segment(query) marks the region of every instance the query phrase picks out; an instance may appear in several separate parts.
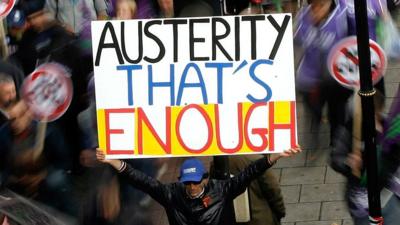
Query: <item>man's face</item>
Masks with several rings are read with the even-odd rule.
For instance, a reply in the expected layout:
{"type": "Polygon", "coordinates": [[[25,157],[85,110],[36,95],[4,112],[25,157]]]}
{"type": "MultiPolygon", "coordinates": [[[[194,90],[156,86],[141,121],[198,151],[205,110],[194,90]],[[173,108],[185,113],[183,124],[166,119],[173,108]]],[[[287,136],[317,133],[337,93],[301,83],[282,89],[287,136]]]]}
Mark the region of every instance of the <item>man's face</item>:
{"type": "Polygon", "coordinates": [[[187,194],[192,198],[198,197],[199,195],[203,190],[205,184],[205,180],[203,178],[203,180],[199,182],[195,182],[191,181],[189,182],[184,182],[185,187],[186,191],[187,194]]]}
{"type": "Polygon", "coordinates": [[[10,106],[16,99],[16,93],[15,86],[13,82],[3,82],[5,83],[0,83],[0,108],[6,108],[10,106]]]}
{"type": "Polygon", "coordinates": [[[49,15],[43,10],[36,12],[28,16],[27,19],[28,24],[35,30],[39,32],[43,31],[45,28],[48,22],[48,17],[49,15]]]}

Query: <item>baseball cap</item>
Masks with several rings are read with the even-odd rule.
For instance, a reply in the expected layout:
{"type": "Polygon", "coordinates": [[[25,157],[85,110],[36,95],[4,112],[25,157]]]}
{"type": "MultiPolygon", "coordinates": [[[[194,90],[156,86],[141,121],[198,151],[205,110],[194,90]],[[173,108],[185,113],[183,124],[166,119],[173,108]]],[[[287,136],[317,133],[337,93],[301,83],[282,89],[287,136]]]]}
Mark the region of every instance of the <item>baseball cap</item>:
{"type": "Polygon", "coordinates": [[[33,14],[38,12],[44,9],[45,1],[46,0],[28,0],[30,1],[25,1],[22,6],[25,14],[28,17],[33,14]]]}
{"type": "Polygon", "coordinates": [[[203,179],[203,175],[207,173],[205,168],[202,162],[199,160],[195,158],[191,158],[184,161],[180,169],[180,176],[179,178],[180,182],[199,182],[203,179]]]}
{"type": "Polygon", "coordinates": [[[8,14],[7,19],[7,25],[10,27],[22,27],[25,23],[25,16],[22,10],[18,9],[14,9],[8,14]]]}

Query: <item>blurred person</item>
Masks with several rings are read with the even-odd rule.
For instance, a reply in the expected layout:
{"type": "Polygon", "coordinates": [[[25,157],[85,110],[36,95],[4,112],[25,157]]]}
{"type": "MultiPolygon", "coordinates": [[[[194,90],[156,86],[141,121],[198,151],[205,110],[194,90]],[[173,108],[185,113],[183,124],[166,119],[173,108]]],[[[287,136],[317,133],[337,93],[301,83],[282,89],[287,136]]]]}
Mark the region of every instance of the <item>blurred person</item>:
{"type": "Polygon", "coordinates": [[[17,97],[16,90],[16,89],[13,78],[10,76],[6,74],[2,73],[0,73],[0,110],[5,112],[15,101],[17,97]]]}
{"type": "Polygon", "coordinates": [[[126,202],[126,193],[124,193],[122,189],[124,184],[119,182],[117,174],[115,170],[104,165],[96,167],[94,173],[96,176],[89,177],[91,186],[89,193],[83,201],[82,208],[79,220],[79,224],[84,225],[90,225],[94,224],[99,225],[119,225],[123,224],[136,225],[152,225],[151,218],[146,210],[138,206],[137,204],[133,205],[126,202]]]}
{"type": "Polygon", "coordinates": [[[387,6],[390,12],[392,12],[396,10],[400,4],[400,1],[398,0],[387,0],[387,6]]]}
{"type": "Polygon", "coordinates": [[[192,0],[190,1],[181,1],[176,4],[177,6],[175,10],[178,17],[198,17],[213,16],[214,14],[214,10],[207,0],[192,0]]]}
{"type": "MultiPolygon", "coordinates": [[[[143,19],[156,18],[157,16],[156,8],[157,4],[156,0],[129,0],[135,2],[137,8],[136,13],[136,18],[139,19],[143,19]]],[[[109,10],[109,15],[113,18],[115,18],[117,13],[117,4],[119,0],[108,0],[109,10]]]]}
{"type": "Polygon", "coordinates": [[[82,26],[86,21],[99,20],[103,20],[108,18],[107,11],[107,6],[104,0],[46,0],[45,8],[49,13],[52,18],[61,22],[65,29],[77,35],[82,30],[82,26]],[[87,15],[83,15],[83,8],[88,9],[87,15]]]}
{"type": "Polygon", "coordinates": [[[270,154],[254,162],[242,171],[238,176],[225,180],[216,180],[208,178],[208,174],[202,162],[195,158],[186,159],[181,166],[180,171],[179,182],[165,184],[134,169],[122,160],[107,160],[102,150],[98,150],[96,154],[99,161],[110,164],[115,169],[119,172],[121,177],[128,180],[130,184],[148,194],[165,208],[168,218],[170,224],[178,225],[179,224],[200,224],[209,225],[228,224],[226,225],[234,224],[234,220],[227,206],[239,195],[245,191],[250,182],[262,174],[282,157],[289,157],[301,152],[301,148],[297,147],[278,154],[270,154]]]}
{"type": "MultiPolygon", "coordinates": [[[[335,171],[344,175],[347,179],[345,195],[349,210],[355,225],[369,225],[368,201],[366,168],[364,147],[365,143],[354,136],[355,129],[361,130],[361,124],[357,126],[353,126],[353,120],[357,118],[352,116],[345,124],[339,128],[335,146],[331,154],[331,166],[335,171]]],[[[397,218],[400,213],[400,142],[395,142],[385,148],[384,143],[387,133],[388,120],[383,116],[384,102],[384,97],[379,91],[374,95],[375,115],[376,137],[378,161],[378,169],[379,187],[385,194],[381,196],[381,200],[386,201],[386,204],[382,204],[382,211],[385,222],[385,224],[390,225],[398,224],[397,218]]],[[[354,105],[351,111],[361,107],[354,105]]]]}
{"type": "MultiPolygon", "coordinates": [[[[79,112],[85,109],[86,105],[84,98],[87,80],[87,75],[92,69],[91,59],[84,57],[75,37],[61,26],[49,15],[48,11],[44,8],[45,0],[31,0],[23,5],[27,21],[35,34],[31,40],[31,45],[33,45],[33,55],[35,56],[30,63],[38,66],[44,63],[51,62],[57,63],[64,67],[70,73],[73,86],[73,92],[72,101],[68,109],[64,115],[56,121],[49,123],[49,127],[54,127],[62,133],[59,138],[65,140],[65,144],[64,148],[68,150],[68,154],[72,154],[74,161],[74,171],[79,171],[79,153],[81,149],[78,124],[76,119],[79,112]]],[[[25,49],[19,47],[18,52],[23,55],[25,49]]]]}
{"type": "Polygon", "coordinates": [[[59,136],[60,134],[56,127],[49,126],[42,134],[37,122],[33,121],[33,115],[24,100],[19,100],[15,92],[15,86],[12,79],[7,74],[0,74],[0,97],[1,101],[0,110],[5,116],[6,120],[0,128],[0,155],[1,153],[0,162],[1,184],[10,189],[23,195],[51,205],[68,213],[73,213],[73,208],[69,197],[70,185],[67,171],[71,169],[71,160],[68,154],[68,150],[65,149],[66,143],[59,136]]]}
{"type": "MultiPolygon", "coordinates": [[[[310,111],[312,116],[311,120],[312,130],[316,130],[313,134],[315,135],[314,140],[319,140],[318,136],[322,115],[323,107],[327,102],[328,110],[328,116],[330,124],[330,145],[333,145],[337,127],[344,123],[345,119],[345,105],[352,92],[338,84],[330,75],[326,64],[328,55],[333,46],[343,38],[348,37],[347,18],[347,8],[345,0],[312,0],[310,4],[301,9],[295,21],[296,25],[294,36],[295,44],[299,45],[305,51],[297,69],[296,82],[296,88],[303,97],[306,110],[310,111]]],[[[316,145],[312,148],[318,149],[318,142],[312,142],[316,145]]]]}
{"type": "MultiPolygon", "coordinates": [[[[248,188],[249,202],[251,221],[244,223],[236,223],[243,225],[281,225],[281,220],[286,214],[285,206],[278,179],[274,175],[272,171],[268,170],[263,173],[263,174],[253,181],[250,184],[248,188]]],[[[236,176],[245,168],[255,161],[262,157],[261,155],[244,155],[240,156],[229,156],[229,171],[236,176]]]]}
{"type": "Polygon", "coordinates": [[[116,5],[116,19],[123,20],[127,20],[136,18],[137,8],[136,2],[133,0],[117,0],[116,5]]]}
{"type": "Polygon", "coordinates": [[[159,17],[164,18],[173,18],[174,16],[174,1],[172,0],[157,0],[159,8],[159,17]]]}
{"type": "Polygon", "coordinates": [[[13,9],[7,17],[8,37],[9,38],[10,54],[7,60],[12,64],[21,69],[23,73],[21,81],[15,83],[19,88],[25,75],[23,74],[28,74],[32,72],[35,68],[37,55],[32,41],[36,37],[36,32],[32,29],[30,29],[28,22],[27,24],[25,13],[19,5],[13,9]],[[23,48],[23,51],[19,50],[23,48]]]}
{"type": "Polygon", "coordinates": [[[23,72],[16,66],[13,65],[13,64],[6,61],[0,59],[0,73],[3,73],[11,77],[13,80],[16,90],[16,96],[18,97],[19,95],[18,90],[20,90],[20,88],[23,82],[24,76],[23,72]]]}
{"type": "MultiPolygon", "coordinates": [[[[92,72],[87,88],[87,96],[89,103],[88,108],[78,114],[78,120],[80,131],[83,150],[80,153],[79,161],[83,169],[81,186],[79,192],[88,193],[82,197],[82,203],[80,219],[82,224],[91,224],[95,223],[96,225],[105,224],[130,224],[134,225],[151,224],[145,218],[148,213],[145,208],[149,203],[144,194],[133,188],[125,181],[118,181],[116,178],[116,172],[107,167],[99,165],[99,161],[96,158],[95,149],[98,145],[95,96],[94,77],[92,72]],[[102,174],[99,179],[99,174],[102,174]]],[[[128,161],[133,167],[155,177],[160,169],[154,159],[139,159],[128,161]]]]}
{"type": "Polygon", "coordinates": [[[22,10],[18,8],[14,8],[7,16],[6,18],[7,22],[8,34],[9,41],[9,45],[14,45],[20,41],[24,32],[28,27],[25,16],[22,10]]]}

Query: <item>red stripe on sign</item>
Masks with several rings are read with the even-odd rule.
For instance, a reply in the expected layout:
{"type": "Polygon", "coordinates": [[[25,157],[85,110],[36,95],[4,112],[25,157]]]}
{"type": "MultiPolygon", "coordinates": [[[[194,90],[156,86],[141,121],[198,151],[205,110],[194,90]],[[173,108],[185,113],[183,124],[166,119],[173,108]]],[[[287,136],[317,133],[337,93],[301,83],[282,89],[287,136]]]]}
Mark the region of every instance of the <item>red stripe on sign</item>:
{"type": "Polygon", "coordinates": [[[359,65],[359,59],[353,55],[353,54],[349,52],[347,48],[343,48],[339,51],[342,53],[355,64],[358,65],[359,65]]]}
{"type": "Polygon", "coordinates": [[[0,16],[4,16],[4,15],[9,13],[10,12],[12,7],[14,6],[15,0],[10,0],[6,8],[0,15],[0,16]]]}

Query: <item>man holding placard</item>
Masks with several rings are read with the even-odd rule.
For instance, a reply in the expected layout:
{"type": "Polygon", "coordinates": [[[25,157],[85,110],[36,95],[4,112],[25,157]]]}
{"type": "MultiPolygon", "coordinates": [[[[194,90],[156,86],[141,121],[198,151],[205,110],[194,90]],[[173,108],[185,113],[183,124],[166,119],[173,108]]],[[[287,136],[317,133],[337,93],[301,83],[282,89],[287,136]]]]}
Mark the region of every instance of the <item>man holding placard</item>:
{"type": "Polygon", "coordinates": [[[234,220],[227,206],[238,196],[243,193],[252,180],[263,174],[266,170],[276,163],[278,159],[285,157],[289,157],[301,152],[300,146],[280,153],[267,155],[251,164],[235,177],[227,180],[220,180],[208,179],[208,173],[200,160],[193,158],[188,159],[181,165],[179,182],[167,184],[163,184],[159,181],[139,171],[134,169],[128,164],[123,161],[115,159],[111,160],[106,160],[103,150],[98,150],[96,154],[99,161],[109,164],[119,172],[121,177],[126,178],[131,185],[148,194],[165,208],[168,218],[170,224],[179,225],[217,225],[221,224],[228,225],[234,224],[234,220]]]}

